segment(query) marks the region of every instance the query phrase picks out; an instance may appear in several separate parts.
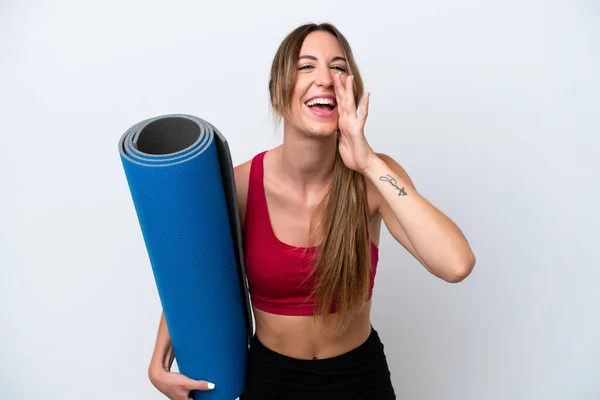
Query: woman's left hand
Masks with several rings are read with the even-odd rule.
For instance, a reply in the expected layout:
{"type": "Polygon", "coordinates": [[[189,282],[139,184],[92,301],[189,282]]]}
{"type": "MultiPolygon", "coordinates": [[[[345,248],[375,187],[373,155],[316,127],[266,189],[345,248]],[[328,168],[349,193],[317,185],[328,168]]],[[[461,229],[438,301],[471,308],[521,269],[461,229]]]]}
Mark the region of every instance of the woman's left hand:
{"type": "Polygon", "coordinates": [[[341,74],[334,74],[334,85],[336,97],[337,109],[339,117],[338,125],[339,143],[339,149],[340,155],[346,166],[351,169],[359,172],[363,174],[377,157],[365,138],[364,129],[368,112],[369,99],[370,93],[365,93],[362,98],[360,110],[358,111],[354,100],[353,83],[353,76],[349,75],[345,77],[345,82],[343,82],[341,74]]]}

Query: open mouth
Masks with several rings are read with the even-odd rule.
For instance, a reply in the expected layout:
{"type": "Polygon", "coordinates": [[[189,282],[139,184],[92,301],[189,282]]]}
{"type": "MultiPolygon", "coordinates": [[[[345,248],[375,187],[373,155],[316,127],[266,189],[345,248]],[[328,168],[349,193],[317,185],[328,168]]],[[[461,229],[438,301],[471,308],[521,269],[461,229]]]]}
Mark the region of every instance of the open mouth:
{"type": "Polygon", "coordinates": [[[310,100],[305,103],[310,110],[314,113],[320,116],[330,116],[333,112],[337,105],[335,99],[331,98],[315,98],[310,100]]]}

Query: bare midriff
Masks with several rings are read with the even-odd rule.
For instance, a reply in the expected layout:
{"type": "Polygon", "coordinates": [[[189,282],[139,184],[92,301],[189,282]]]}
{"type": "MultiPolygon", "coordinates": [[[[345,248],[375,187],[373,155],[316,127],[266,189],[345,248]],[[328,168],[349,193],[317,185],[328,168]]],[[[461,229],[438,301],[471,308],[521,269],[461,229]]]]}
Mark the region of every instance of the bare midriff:
{"type": "Polygon", "coordinates": [[[293,316],[273,314],[253,308],[256,324],[256,336],[261,343],[271,350],[289,357],[299,359],[323,359],[338,356],[356,348],[365,342],[371,333],[371,324],[370,319],[371,301],[369,300],[363,307],[361,311],[354,316],[349,326],[344,332],[340,333],[337,328],[338,319],[336,314],[330,314],[323,323],[316,321],[314,316],[293,316]]]}

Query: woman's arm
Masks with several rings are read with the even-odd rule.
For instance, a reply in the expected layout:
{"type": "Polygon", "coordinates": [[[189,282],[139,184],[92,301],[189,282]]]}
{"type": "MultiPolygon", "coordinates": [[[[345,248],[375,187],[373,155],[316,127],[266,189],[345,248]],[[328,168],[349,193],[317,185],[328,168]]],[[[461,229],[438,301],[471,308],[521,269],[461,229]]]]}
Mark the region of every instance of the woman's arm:
{"type": "Polygon", "coordinates": [[[174,355],[170,337],[163,312],[162,311],[159,325],[156,343],[149,367],[148,372],[150,379],[152,382],[157,373],[165,370],[170,371],[174,359],[174,355]]]}
{"type": "Polygon", "coordinates": [[[174,359],[174,354],[168,329],[163,312],[161,316],[155,348],[148,370],[149,377],[152,384],[169,399],[191,399],[190,393],[194,390],[211,390],[215,388],[215,384],[202,380],[195,380],[176,372],[169,372],[174,359]]]}
{"type": "Polygon", "coordinates": [[[339,133],[339,153],[346,166],[365,175],[382,196],[377,208],[391,234],[433,274],[449,282],[459,282],[469,275],[475,264],[475,258],[467,241],[457,226],[446,216],[421,196],[416,190],[409,177],[400,165],[389,156],[375,153],[366,140],[364,129],[368,114],[370,93],[364,93],[359,111],[355,102],[353,76],[344,76],[344,83],[341,74],[334,74],[334,79],[337,107],[339,115],[338,127],[339,133]]]}
{"type": "Polygon", "coordinates": [[[475,257],[466,239],[456,224],[419,194],[409,176],[397,162],[385,154],[377,153],[377,158],[364,173],[367,178],[379,191],[381,195],[378,210],[392,236],[412,254],[418,261],[434,275],[448,282],[456,283],[466,278],[471,272],[475,264],[475,257]]]}

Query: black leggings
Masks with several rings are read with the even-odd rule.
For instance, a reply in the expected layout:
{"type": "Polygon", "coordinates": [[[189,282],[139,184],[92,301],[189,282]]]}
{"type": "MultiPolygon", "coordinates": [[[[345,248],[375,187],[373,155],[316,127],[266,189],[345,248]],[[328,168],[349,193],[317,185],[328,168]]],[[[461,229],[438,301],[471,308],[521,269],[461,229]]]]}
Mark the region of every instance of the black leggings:
{"type": "Polygon", "coordinates": [[[396,398],[392,384],[383,345],[376,330],[371,326],[371,333],[367,340],[357,348],[336,357],[317,360],[307,360],[292,358],[268,349],[254,335],[248,355],[248,365],[246,378],[246,390],[239,400],[259,400],[290,399],[315,400],[320,399],[339,400],[392,400],[396,398]]]}

